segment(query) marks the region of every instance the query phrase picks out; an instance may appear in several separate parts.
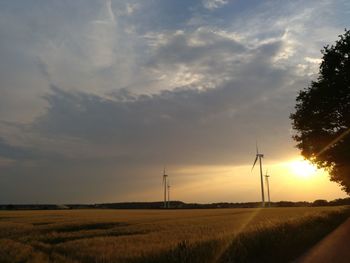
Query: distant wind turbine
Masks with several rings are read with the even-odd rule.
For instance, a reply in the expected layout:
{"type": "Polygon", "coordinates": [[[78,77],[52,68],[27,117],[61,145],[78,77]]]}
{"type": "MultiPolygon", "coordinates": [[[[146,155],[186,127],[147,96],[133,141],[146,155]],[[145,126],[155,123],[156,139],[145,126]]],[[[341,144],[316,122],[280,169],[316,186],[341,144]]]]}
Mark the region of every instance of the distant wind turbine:
{"type": "Polygon", "coordinates": [[[270,198],[269,183],[269,179],[270,175],[268,175],[267,169],[266,172],[265,176],[267,188],[268,198],[268,205],[270,208],[270,198]]]}
{"type": "Polygon", "coordinates": [[[168,188],[168,208],[170,208],[170,186],[171,188],[170,183],[168,179],[167,190],[168,188]]]}
{"type": "Polygon", "coordinates": [[[164,208],[168,207],[167,206],[167,178],[168,176],[165,171],[165,167],[164,166],[163,173],[163,178],[164,194],[164,208]]]}
{"type": "Polygon", "coordinates": [[[253,165],[251,171],[253,170],[256,163],[259,158],[260,169],[261,183],[262,205],[263,208],[265,205],[264,188],[263,184],[263,180],[262,163],[262,159],[264,156],[263,154],[259,153],[259,152],[257,144],[256,145],[256,157],[253,165]]]}

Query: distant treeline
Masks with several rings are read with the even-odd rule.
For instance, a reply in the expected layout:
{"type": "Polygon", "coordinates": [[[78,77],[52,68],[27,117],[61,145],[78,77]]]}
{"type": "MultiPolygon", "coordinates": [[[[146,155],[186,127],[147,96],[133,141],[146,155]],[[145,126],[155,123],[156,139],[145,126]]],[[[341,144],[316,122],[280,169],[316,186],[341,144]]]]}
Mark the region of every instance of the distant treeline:
{"type": "MultiPolygon", "coordinates": [[[[113,203],[91,204],[67,204],[63,205],[47,204],[8,204],[0,205],[0,210],[50,210],[73,209],[164,209],[164,202],[123,202],[121,203],[113,203]]],[[[206,204],[190,203],[186,203],[179,201],[170,201],[170,209],[202,209],[225,208],[252,208],[261,207],[261,202],[232,203],[226,203],[228,202],[206,204]]],[[[324,206],[331,206],[350,205],[350,198],[345,198],[343,199],[337,199],[330,201],[321,199],[310,202],[303,201],[297,202],[287,201],[271,202],[271,207],[301,207],[324,206]]]]}

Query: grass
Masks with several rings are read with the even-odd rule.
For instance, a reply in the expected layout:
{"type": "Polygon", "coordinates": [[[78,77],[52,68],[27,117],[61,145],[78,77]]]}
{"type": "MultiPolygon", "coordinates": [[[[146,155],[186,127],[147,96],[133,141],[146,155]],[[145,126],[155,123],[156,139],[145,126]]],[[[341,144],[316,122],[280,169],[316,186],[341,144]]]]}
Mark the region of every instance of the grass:
{"type": "Polygon", "coordinates": [[[274,262],[285,262],[294,258],[299,255],[346,219],[349,215],[349,209],[345,207],[311,207],[307,208],[233,209],[173,210],[71,210],[45,211],[0,211],[0,262],[128,262],[274,262]]]}

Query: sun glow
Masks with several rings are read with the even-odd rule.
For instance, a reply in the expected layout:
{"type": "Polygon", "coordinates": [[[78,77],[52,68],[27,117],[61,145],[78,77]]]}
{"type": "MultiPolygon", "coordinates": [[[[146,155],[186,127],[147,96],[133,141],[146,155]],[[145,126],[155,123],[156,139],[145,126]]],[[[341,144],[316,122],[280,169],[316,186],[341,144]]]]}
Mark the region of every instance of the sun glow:
{"type": "Polygon", "coordinates": [[[318,170],[317,167],[308,161],[306,160],[299,160],[301,159],[290,162],[290,164],[289,164],[292,171],[295,175],[305,178],[307,178],[311,177],[316,174],[318,170]]]}
{"type": "MultiPolygon", "coordinates": [[[[173,183],[174,187],[171,193],[174,199],[179,199],[189,202],[195,201],[200,203],[217,202],[224,200],[228,200],[231,202],[255,202],[261,200],[261,182],[259,166],[251,170],[253,164],[249,163],[244,165],[208,165],[186,166],[172,167],[173,183]]],[[[323,199],[332,200],[338,198],[345,198],[347,196],[336,183],[329,180],[329,175],[326,170],[318,168],[298,155],[295,155],[293,156],[287,156],[284,160],[271,161],[267,158],[263,160],[263,174],[267,172],[270,176],[269,183],[270,196],[272,201],[290,200],[295,201],[313,201],[317,199],[323,199]]],[[[155,188],[146,193],[142,193],[145,198],[152,195],[155,191],[159,195],[159,183],[155,188]]],[[[267,196],[267,191],[265,178],[264,179],[265,193],[267,196]]],[[[135,196],[135,192],[130,198],[135,196]]],[[[159,179],[157,176],[157,183],[159,179]]]]}

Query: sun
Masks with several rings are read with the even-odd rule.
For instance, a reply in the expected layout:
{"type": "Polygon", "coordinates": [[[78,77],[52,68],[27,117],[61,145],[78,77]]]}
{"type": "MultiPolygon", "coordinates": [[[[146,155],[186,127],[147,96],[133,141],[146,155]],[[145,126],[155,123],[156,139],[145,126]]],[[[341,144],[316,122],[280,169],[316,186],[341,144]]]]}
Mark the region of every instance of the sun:
{"type": "Polygon", "coordinates": [[[317,167],[308,161],[306,160],[302,160],[298,159],[300,160],[295,160],[291,162],[290,163],[290,167],[293,173],[301,177],[308,178],[314,175],[317,171],[317,167]]]}

